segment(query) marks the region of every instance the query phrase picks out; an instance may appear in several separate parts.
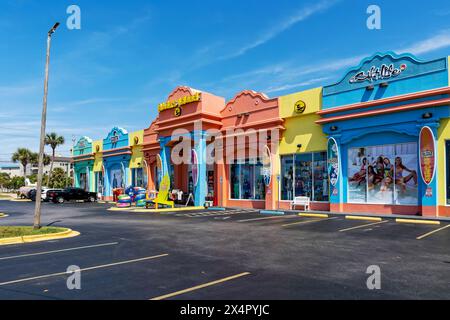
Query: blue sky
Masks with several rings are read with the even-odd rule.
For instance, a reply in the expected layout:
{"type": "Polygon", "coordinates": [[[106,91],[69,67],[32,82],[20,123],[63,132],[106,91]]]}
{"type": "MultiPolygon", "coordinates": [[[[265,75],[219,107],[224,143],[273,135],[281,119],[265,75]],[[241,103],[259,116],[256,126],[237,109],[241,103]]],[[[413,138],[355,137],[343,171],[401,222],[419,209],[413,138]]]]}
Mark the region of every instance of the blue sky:
{"type": "Polygon", "coordinates": [[[58,152],[68,156],[73,136],[87,135],[96,140],[105,137],[109,129],[118,124],[130,131],[146,128],[157,114],[157,104],[165,100],[172,89],[179,85],[186,85],[231,99],[240,90],[249,89],[263,92],[273,97],[332,83],[342,77],[346,69],[358,64],[361,59],[378,51],[411,52],[423,60],[450,55],[450,3],[446,0],[398,0],[394,1],[334,0],[288,1],[284,0],[162,1],[131,0],[127,1],[53,1],[1,0],[0,9],[0,162],[9,160],[16,147],[27,147],[37,151],[43,90],[46,33],[56,20],[63,23],[53,38],[49,94],[47,132],[54,131],[66,137],[66,144],[58,152]],[[382,11],[382,30],[368,30],[366,9],[371,4],[379,5],[382,11]],[[65,25],[67,19],[66,8],[75,3],[81,8],[81,30],[68,30],[65,25]]]}

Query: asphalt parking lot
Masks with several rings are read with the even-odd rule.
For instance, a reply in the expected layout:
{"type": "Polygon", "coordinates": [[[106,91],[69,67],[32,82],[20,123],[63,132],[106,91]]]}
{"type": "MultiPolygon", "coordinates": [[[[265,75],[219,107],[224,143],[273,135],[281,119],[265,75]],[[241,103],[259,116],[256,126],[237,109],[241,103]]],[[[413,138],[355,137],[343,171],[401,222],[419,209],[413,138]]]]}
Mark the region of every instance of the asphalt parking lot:
{"type": "MultiPolygon", "coordinates": [[[[153,213],[108,211],[109,204],[70,203],[59,205],[44,203],[42,224],[68,227],[81,233],[79,237],[20,245],[0,246],[0,299],[223,299],[227,300],[248,299],[450,299],[450,230],[445,222],[437,225],[399,224],[392,220],[384,220],[380,222],[348,220],[343,217],[313,218],[294,215],[280,216],[263,215],[254,210],[196,211],[153,213]],[[68,290],[66,284],[68,276],[65,272],[71,264],[81,268],[81,290],[68,290]],[[381,273],[381,290],[367,289],[367,268],[373,265],[379,266],[381,273]]],[[[34,204],[27,202],[0,201],[0,212],[10,215],[0,220],[0,225],[28,225],[32,223],[34,204]]]]}

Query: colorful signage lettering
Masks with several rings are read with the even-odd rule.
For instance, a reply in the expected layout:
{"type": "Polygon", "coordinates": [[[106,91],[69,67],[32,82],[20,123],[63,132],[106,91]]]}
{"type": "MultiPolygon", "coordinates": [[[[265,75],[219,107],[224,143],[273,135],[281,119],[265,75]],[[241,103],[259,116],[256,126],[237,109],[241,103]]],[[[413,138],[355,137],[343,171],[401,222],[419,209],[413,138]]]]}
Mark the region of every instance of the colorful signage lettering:
{"type": "Polygon", "coordinates": [[[434,177],[435,173],[435,167],[436,162],[435,155],[435,142],[434,135],[430,127],[425,126],[421,129],[419,137],[419,143],[420,169],[422,178],[425,184],[429,185],[432,181],[434,177]]]}
{"type": "Polygon", "coordinates": [[[329,179],[331,186],[335,187],[337,184],[339,177],[340,168],[339,167],[339,152],[337,143],[335,139],[331,137],[328,141],[328,169],[329,179]]]}
{"type": "Polygon", "coordinates": [[[177,108],[190,103],[197,102],[201,101],[201,94],[202,93],[198,92],[193,95],[187,96],[186,96],[174,101],[169,101],[162,103],[158,105],[158,112],[161,112],[165,110],[177,108]]]}
{"type": "Polygon", "coordinates": [[[394,64],[387,65],[383,64],[379,67],[373,66],[367,71],[362,71],[355,74],[349,81],[351,84],[356,83],[360,83],[366,81],[372,82],[379,80],[385,80],[397,77],[397,76],[407,69],[407,65],[405,64],[400,65],[398,68],[394,67],[394,64]]]}

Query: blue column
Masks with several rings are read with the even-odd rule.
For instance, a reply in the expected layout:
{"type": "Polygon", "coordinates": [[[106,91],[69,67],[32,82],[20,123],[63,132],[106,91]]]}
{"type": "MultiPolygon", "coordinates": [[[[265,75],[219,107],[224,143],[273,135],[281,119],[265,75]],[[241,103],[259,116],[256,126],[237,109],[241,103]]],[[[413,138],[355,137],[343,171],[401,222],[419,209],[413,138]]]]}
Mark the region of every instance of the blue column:
{"type": "MultiPolygon", "coordinates": [[[[329,136],[329,138],[334,138],[334,139],[338,148],[337,157],[338,155],[338,166],[339,170],[337,183],[333,187],[329,181],[330,191],[329,189],[330,195],[330,204],[342,206],[346,200],[345,198],[346,190],[344,190],[344,184],[346,173],[344,167],[346,163],[346,159],[343,159],[343,155],[346,154],[342,149],[342,145],[340,139],[340,135],[329,136]]],[[[335,206],[334,210],[337,210],[335,206]]],[[[330,157],[330,155],[327,156],[330,157]]]]}
{"type": "Polygon", "coordinates": [[[194,187],[194,202],[195,206],[203,206],[205,203],[205,199],[207,195],[207,177],[206,154],[206,139],[205,134],[202,130],[202,132],[193,132],[194,140],[194,150],[196,151],[198,159],[198,181],[197,186],[194,187]]]}

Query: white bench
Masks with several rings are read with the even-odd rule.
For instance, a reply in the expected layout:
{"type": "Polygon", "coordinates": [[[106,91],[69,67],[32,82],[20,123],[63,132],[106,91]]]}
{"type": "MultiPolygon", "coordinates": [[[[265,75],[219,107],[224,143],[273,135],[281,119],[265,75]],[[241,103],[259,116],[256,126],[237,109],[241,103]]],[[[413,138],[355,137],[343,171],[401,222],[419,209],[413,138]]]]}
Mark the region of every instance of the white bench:
{"type": "Polygon", "coordinates": [[[304,206],[305,211],[309,211],[310,207],[310,199],[309,197],[301,196],[297,196],[299,197],[295,197],[293,201],[291,203],[291,209],[295,209],[296,206],[301,205],[299,206],[304,206]]]}

